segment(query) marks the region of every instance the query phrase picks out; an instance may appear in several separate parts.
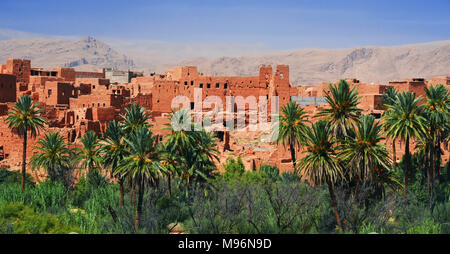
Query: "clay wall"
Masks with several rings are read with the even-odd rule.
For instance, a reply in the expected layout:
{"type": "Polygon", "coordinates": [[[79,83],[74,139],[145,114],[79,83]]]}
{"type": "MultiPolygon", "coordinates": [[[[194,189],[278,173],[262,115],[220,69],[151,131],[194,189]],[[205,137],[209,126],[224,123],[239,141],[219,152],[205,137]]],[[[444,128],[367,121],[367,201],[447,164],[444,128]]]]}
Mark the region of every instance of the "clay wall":
{"type": "Polygon", "coordinates": [[[16,100],[16,76],[8,74],[0,74],[0,103],[11,102],[15,102],[16,100]]]}

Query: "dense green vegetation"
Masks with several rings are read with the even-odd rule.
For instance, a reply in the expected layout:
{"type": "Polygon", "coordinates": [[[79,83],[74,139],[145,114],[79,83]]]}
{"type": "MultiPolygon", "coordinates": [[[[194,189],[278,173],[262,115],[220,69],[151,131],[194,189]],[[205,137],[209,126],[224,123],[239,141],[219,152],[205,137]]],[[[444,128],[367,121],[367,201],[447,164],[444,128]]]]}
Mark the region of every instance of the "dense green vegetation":
{"type": "Polygon", "coordinates": [[[215,148],[216,137],[190,122],[191,116],[186,109],[171,113],[170,135],[162,142],[152,132],[152,126],[148,125],[149,112],[135,104],[126,109],[121,121],[110,123],[103,138],[89,131],[81,139],[81,149],[71,149],[60,134],[50,133],[40,140],[30,163],[34,167],[46,170],[49,176],[43,183],[33,184],[30,175],[0,170],[0,233],[169,233],[176,230],[191,233],[410,233],[450,233],[450,164],[442,166],[441,143],[449,141],[449,92],[441,85],[428,87],[426,102],[422,105],[414,93],[389,91],[383,99],[382,107],[387,109],[380,122],[371,115],[364,115],[357,107],[359,100],[358,93],[345,82],[330,86],[330,93],[326,99],[330,106],[314,117],[321,118],[313,124],[306,123],[306,114],[300,106],[290,102],[282,110],[275,140],[292,151],[300,148],[303,154],[299,159],[291,152],[295,172],[280,174],[279,168],[263,164],[257,171],[246,170],[241,158],[230,157],[223,166],[226,172],[218,175],[215,164],[218,152],[215,148]],[[406,154],[397,165],[395,156],[391,156],[384,144],[386,135],[390,140],[402,140],[406,154]],[[419,149],[413,154],[407,145],[414,140],[419,149]]]}

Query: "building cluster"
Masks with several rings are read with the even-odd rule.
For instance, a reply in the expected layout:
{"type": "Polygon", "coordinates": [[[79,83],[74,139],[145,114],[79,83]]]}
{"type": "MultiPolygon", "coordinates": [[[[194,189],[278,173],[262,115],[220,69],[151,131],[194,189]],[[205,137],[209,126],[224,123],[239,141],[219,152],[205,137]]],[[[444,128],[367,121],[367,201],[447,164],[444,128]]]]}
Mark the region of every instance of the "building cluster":
{"type": "MultiPolygon", "coordinates": [[[[261,66],[258,76],[235,77],[202,75],[195,66],[183,66],[168,70],[163,74],[154,74],[146,76],[138,72],[104,69],[97,72],[79,72],[72,68],[56,68],[49,70],[31,67],[31,60],[17,59],[9,59],[4,65],[0,65],[0,154],[4,154],[0,167],[9,167],[13,169],[20,167],[22,150],[21,139],[9,129],[5,121],[8,111],[21,95],[28,94],[44,109],[44,116],[48,121],[48,127],[35,139],[31,139],[29,147],[33,147],[39,138],[49,131],[56,131],[67,137],[68,142],[76,146],[79,138],[87,131],[94,131],[100,135],[105,131],[110,121],[119,119],[125,108],[136,102],[152,113],[153,132],[161,139],[169,133],[164,127],[169,122],[168,117],[173,108],[172,101],[176,96],[184,96],[189,99],[191,110],[200,107],[200,111],[205,114],[211,110],[211,105],[196,105],[196,102],[204,100],[208,97],[214,96],[225,103],[228,96],[247,98],[252,95],[258,102],[264,99],[268,101],[267,111],[270,115],[271,102],[270,98],[277,95],[279,108],[293,100],[304,107],[311,116],[325,106],[325,96],[329,91],[328,83],[322,83],[315,86],[292,86],[289,81],[289,65],[279,65],[274,69],[270,66],[261,66]],[[200,95],[196,94],[199,87],[202,91],[200,95]]],[[[248,168],[256,168],[263,163],[275,165],[282,170],[293,170],[289,152],[283,147],[265,141],[269,140],[270,132],[218,131],[219,141],[218,148],[221,153],[221,164],[230,155],[241,155],[248,168]]],[[[356,79],[348,79],[347,82],[356,87],[362,97],[360,107],[369,114],[380,117],[383,111],[379,106],[383,93],[392,86],[399,91],[412,91],[425,98],[424,88],[432,84],[443,84],[450,88],[450,77],[438,77],[428,81],[420,78],[407,79],[402,81],[394,81],[387,84],[365,84],[356,79]]],[[[248,113],[255,109],[247,106],[244,110],[248,113]]],[[[397,148],[398,159],[403,150],[397,148]]],[[[31,157],[35,151],[29,151],[27,158],[31,157]]],[[[444,158],[448,161],[448,146],[444,158]]],[[[247,115],[246,122],[250,124],[247,115]]]]}

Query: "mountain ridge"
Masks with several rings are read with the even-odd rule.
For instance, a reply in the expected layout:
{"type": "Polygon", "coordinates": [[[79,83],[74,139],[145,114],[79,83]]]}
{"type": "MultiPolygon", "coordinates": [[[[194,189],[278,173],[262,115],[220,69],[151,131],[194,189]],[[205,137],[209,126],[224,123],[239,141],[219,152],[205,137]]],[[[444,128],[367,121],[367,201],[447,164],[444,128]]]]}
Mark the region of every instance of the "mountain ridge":
{"type": "MultiPolygon", "coordinates": [[[[429,78],[440,76],[450,75],[450,40],[388,47],[384,46],[366,46],[348,49],[307,49],[291,51],[286,51],[260,56],[232,57],[223,57],[212,59],[194,59],[183,61],[178,65],[191,65],[198,66],[200,72],[210,75],[219,75],[223,76],[236,75],[253,75],[257,72],[260,65],[267,64],[274,66],[278,64],[288,64],[290,68],[290,78],[292,83],[309,85],[337,80],[343,78],[357,78],[366,83],[386,83],[393,80],[399,80],[409,77],[418,77],[429,78]]],[[[167,66],[162,66],[158,71],[167,66]]]]}
{"type": "MultiPolygon", "coordinates": [[[[312,85],[321,82],[333,82],[342,78],[357,78],[366,83],[386,83],[393,80],[399,80],[409,77],[422,77],[428,79],[437,76],[450,75],[450,40],[391,46],[365,46],[342,49],[329,49],[315,48],[270,52],[259,55],[254,52],[250,55],[240,56],[224,56],[218,57],[212,46],[209,51],[198,53],[198,57],[193,57],[192,51],[185,56],[176,56],[184,51],[174,52],[168,49],[172,49],[177,45],[168,45],[166,49],[159,54],[155,54],[156,49],[152,52],[146,52],[151,45],[147,47],[136,47],[134,51],[129,48],[112,47],[108,44],[91,36],[87,36],[79,40],[70,40],[62,38],[41,38],[10,40],[0,40],[0,62],[4,62],[9,58],[26,58],[32,60],[32,66],[45,68],[62,67],[74,67],[81,71],[96,71],[101,68],[128,69],[144,70],[148,73],[154,72],[162,73],[167,69],[182,65],[191,65],[198,66],[199,72],[209,75],[231,76],[248,75],[256,75],[261,65],[289,64],[290,68],[290,80],[293,85],[303,84],[312,85]],[[135,56],[142,56],[136,61],[135,56]]],[[[231,46],[222,54],[230,54],[231,46]]],[[[160,43],[159,47],[164,47],[164,43],[160,43]]],[[[32,36],[20,34],[23,37],[32,36]]],[[[261,48],[262,53],[267,49],[261,48]]]]}
{"type": "Polygon", "coordinates": [[[116,51],[106,44],[90,36],[87,36],[77,41],[72,41],[56,38],[41,38],[17,40],[10,40],[0,41],[0,61],[4,62],[9,58],[26,58],[32,60],[32,65],[45,68],[62,67],[74,67],[80,70],[93,71],[101,68],[132,69],[136,67],[132,59],[116,51]]]}

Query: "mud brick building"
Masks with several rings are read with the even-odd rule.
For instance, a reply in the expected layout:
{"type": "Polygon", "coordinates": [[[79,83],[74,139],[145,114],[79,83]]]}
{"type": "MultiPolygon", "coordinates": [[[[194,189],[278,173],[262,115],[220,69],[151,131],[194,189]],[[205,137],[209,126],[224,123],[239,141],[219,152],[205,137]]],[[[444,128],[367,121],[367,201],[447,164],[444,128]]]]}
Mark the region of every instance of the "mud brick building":
{"type": "MultiPolygon", "coordinates": [[[[103,69],[98,72],[78,72],[73,68],[59,67],[48,70],[31,66],[30,60],[22,59],[10,59],[0,66],[0,146],[2,146],[7,157],[0,161],[0,167],[8,167],[14,170],[20,170],[22,147],[22,140],[15,134],[10,131],[5,122],[9,110],[21,95],[27,94],[39,103],[49,124],[36,139],[29,139],[28,159],[36,152],[31,149],[40,137],[50,131],[58,131],[74,146],[80,146],[79,138],[90,130],[102,135],[111,120],[120,120],[120,114],[124,114],[124,109],[133,103],[138,103],[152,113],[153,132],[161,143],[169,132],[165,129],[165,124],[169,123],[168,113],[183,106],[201,113],[201,118],[213,111],[228,121],[230,116],[235,123],[238,117],[236,101],[244,102],[246,131],[216,131],[219,141],[217,149],[221,152],[219,166],[230,156],[238,155],[242,157],[247,169],[257,168],[264,163],[278,166],[283,171],[293,170],[289,151],[282,146],[278,146],[270,142],[271,132],[263,130],[251,131],[256,122],[249,121],[251,115],[266,112],[270,119],[273,96],[277,96],[279,109],[290,101],[294,101],[301,105],[310,116],[327,106],[324,98],[329,91],[329,81],[312,86],[295,86],[289,82],[289,66],[285,65],[269,66],[261,65],[258,73],[254,76],[209,76],[199,72],[196,66],[179,66],[159,74],[144,76],[139,72],[127,71],[115,71],[103,69]],[[248,103],[253,100],[257,103],[264,101],[268,102],[267,108],[252,108],[248,103]],[[223,104],[223,112],[217,112],[220,107],[206,98],[218,98],[223,104]],[[174,98],[183,97],[189,104],[172,105],[174,98]],[[227,99],[230,95],[234,98],[229,106],[227,99]]],[[[354,78],[346,79],[349,84],[357,89],[362,98],[359,106],[366,113],[380,118],[383,110],[380,106],[382,96],[391,86],[399,91],[411,91],[424,97],[425,93],[424,88],[430,85],[443,84],[450,87],[450,77],[436,77],[429,81],[421,78],[406,79],[402,81],[393,81],[388,84],[365,84],[354,78]]],[[[403,151],[402,144],[397,143],[397,158],[401,158],[403,151]]],[[[445,146],[444,164],[449,160],[449,147],[445,146]]],[[[391,148],[391,141],[386,139],[386,145],[391,148]]],[[[40,172],[34,177],[43,177],[44,173],[40,172]]],[[[298,149],[297,156],[301,157],[302,149],[298,149]]],[[[414,141],[410,148],[414,150],[414,141]]],[[[317,119],[310,117],[311,122],[317,119]]]]}

